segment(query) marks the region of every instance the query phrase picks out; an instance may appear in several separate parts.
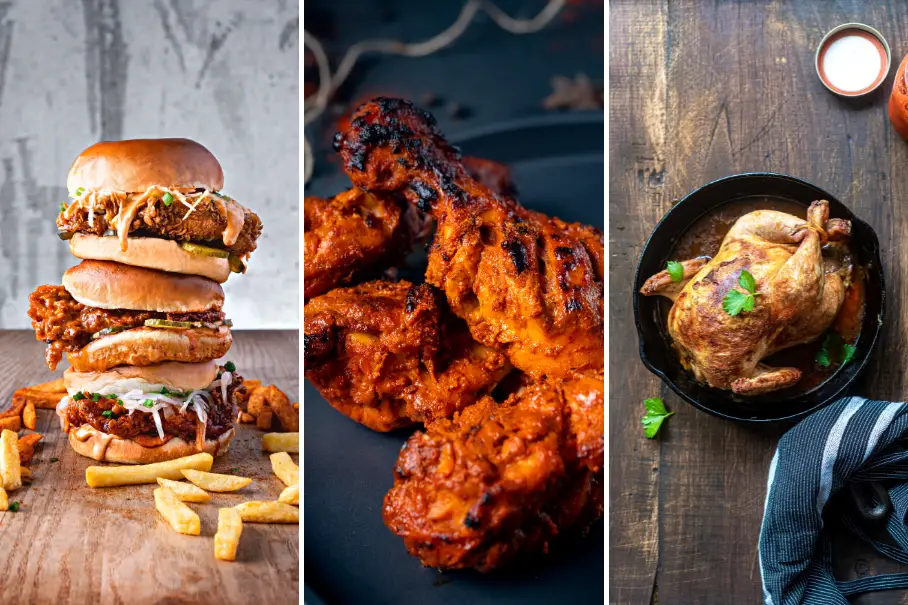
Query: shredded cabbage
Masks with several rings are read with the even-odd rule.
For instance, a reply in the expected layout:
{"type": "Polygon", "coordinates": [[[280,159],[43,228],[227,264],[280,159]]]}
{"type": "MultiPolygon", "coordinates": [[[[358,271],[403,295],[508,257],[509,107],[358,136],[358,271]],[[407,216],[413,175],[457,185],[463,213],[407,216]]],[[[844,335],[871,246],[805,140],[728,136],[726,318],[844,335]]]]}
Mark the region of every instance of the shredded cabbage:
{"type": "MultiPolygon", "coordinates": [[[[160,414],[161,412],[167,418],[174,414],[174,408],[178,408],[183,413],[191,406],[194,412],[202,423],[207,423],[208,410],[213,401],[210,393],[206,390],[194,390],[183,399],[170,394],[165,395],[160,393],[144,391],[140,389],[134,389],[117,396],[130,415],[136,411],[152,414],[159,437],[164,438],[163,426],[160,414]],[[152,405],[146,406],[145,401],[150,401],[152,405]]],[[[98,393],[103,395],[115,394],[112,386],[101,388],[98,393]]],[[[162,385],[150,385],[146,388],[161,390],[162,385]]]]}

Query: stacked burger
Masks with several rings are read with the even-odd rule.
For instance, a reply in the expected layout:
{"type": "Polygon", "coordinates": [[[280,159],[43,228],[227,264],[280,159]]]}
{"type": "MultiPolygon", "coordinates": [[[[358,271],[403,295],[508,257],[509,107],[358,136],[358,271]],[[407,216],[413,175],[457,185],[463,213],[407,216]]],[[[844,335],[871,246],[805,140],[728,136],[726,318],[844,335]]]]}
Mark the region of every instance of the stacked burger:
{"type": "Polygon", "coordinates": [[[98,460],[126,463],[151,463],[203,451],[216,455],[226,452],[232,439],[237,412],[236,394],[243,384],[233,363],[215,364],[231,348],[231,323],[222,310],[224,294],[221,284],[234,272],[242,272],[261,232],[260,218],[221,192],[224,174],[216,158],[203,146],[188,139],[149,139],[99,143],[86,149],[74,162],[66,181],[73,201],[61,204],[57,223],[61,237],[81,263],[65,272],[61,285],[41,285],[30,296],[29,314],[38,339],[47,343],[46,362],[53,371],[65,353],[71,367],[63,373],[67,393],[56,410],[76,452],[98,460]]]}

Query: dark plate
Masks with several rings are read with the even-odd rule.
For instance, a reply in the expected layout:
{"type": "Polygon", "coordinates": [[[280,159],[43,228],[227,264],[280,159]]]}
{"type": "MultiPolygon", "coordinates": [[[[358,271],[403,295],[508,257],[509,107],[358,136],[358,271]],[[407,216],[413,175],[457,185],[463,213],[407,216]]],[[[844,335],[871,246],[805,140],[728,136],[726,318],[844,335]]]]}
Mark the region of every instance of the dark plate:
{"type": "Polygon", "coordinates": [[[673,207],[656,226],[645,247],[637,268],[634,289],[634,313],[643,363],[684,399],[699,409],[722,418],[752,422],[772,422],[797,419],[830,403],[843,394],[865,365],[875,344],[883,322],[885,295],[884,279],[878,239],[872,228],[829,193],[812,184],[791,176],[769,173],[749,173],[731,176],[712,182],[690,193],[673,207]],[[753,197],[763,197],[794,202],[806,208],[813,200],[824,199],[830,201],[830,216],[852,220],[854,250],[860,262],[867,269],[866,312],[855,355],[851,361],[814,388],[804,393],[791,389],[749,398],[736,396],[729,391],[712,388],[696,381],[691,373],[683,369],[672,346],[659,305],[659,297],[644,297],[638,292],[648,277],[664,268],[680,238],[699,218],[723,204],[753,197]]]}
{"type": "MultiPolygon", "coordinates": [[[[412,431],[383,434],[370,431],[334,411],[307,380],[304,389],[304,574],[306,603],[347,604],[468,604],[603,603],[604,590],[604,522],[596,523],[589,536],[561,542],[553,553],[502,571],[484,575],[470,571],[441,573],[424,567],[406,552],[402,540],[385,528],[381,516],[383,497],[393,483],[393,468],[401,446],[412,431]]],[[[603,115],[576,114],[548,116],[451,137],[467,153],[511,164],[523,205],[567,219],[599,226],[604,224],[603,115]]],[[[311,186],[311,194],[328,195],[350,187],[346,178],[337,177],[311,186]]],[[[410,260],[410,269],[418,269],[419,255],[410,260]]]]}

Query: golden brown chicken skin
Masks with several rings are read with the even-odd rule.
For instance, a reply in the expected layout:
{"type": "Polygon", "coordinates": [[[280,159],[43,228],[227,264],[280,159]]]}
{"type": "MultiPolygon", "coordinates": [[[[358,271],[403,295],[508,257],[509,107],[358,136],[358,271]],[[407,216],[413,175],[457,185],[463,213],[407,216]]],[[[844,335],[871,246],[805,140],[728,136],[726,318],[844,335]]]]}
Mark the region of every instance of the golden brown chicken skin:
{"type": "Polygon", "coordinates": [[[403,447],[395,471],[395,483],[385,498],[383,517],[389,528],[404,539],[407,549],[425,565],[445,569],[474,568],[484,573],[509,563],[518,555],[546,552],[551,539],[569,532],[583,532],[601,515],[604,492],[602,483],[603,457],[602,421],[605,407],[601,370],[588,375],[563,381],[534,383],[499,405],[489,396],[448,419],[441,419],[427,425],[425,432],[416,432],[403,447]]]}
{"type": "Polygon", "coordinates": [[[443,290],[454,313],[465,319],[474,338],[485,345],[504,350],[515,367],[535,377],[565,377],[576,371],[603,368],[603,241],[601,232],[591,227],[568,223],[523,208],[511,199],[500,196],[470,176],[460,162],[459,150],[449,145],[437,129],[431,115],[400,99],[377,99],[362,106],[355,113],[348,130],[335,135],[335,147],[343,158],[345,169],[354,184],[369,192],[399,194],[438,221],[435,237],[430,249],[426,281],[443,290]]]}
{"type": "Polygon", "coordinates": [[[448,312],[441,296],[431,286],[376,281],[349,288],[338,288],[310,300],[304,309],[304,351],[307,377],[333,407],[350,418],[376,431],[386,431],[451,415],[490,391],[511,370],[505,356],[474,341],[463,323],[448,312]]]}
{"type": "MultiPolygon", "coordinates": [[[[311,196],[304,199],[304,294],[306,299],[322,294],[334,288],[377,277],[403,259],[428,230],[427,217],[418,209],[387,195],[374,195],[355,188],[328,199],[311,196]]],[[[472,176],[501,195],[513,195],[517,191],[507,165],[480,158],[464,158],[464,164],[472,176]]]]}

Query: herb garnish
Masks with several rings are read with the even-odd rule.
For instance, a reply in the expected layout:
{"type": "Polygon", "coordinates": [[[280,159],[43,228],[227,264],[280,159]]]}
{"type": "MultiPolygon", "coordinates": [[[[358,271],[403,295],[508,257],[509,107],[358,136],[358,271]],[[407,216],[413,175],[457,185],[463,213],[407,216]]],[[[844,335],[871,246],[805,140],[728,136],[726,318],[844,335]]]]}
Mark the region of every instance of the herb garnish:
{"type": "Polygon", "coordinates": [[[93,393],[91,397],[91,398],[93,402],[97,402],[100,400],[101,396],[99,393],[93,393]]]}
{"type": "Polygon", "coordinates": [[[53,458],[50,458],[50,462],[53,463],[58,462],[58,458],[54,457],[51,457],[53,458]]]}
{"type": "Polygon", "coordinates": [[[164,395],[168,395],[169,393],[169,392],[166,386],[162,386],[161,391],[160,389],[160,394],[164,395]]]}
{"type": "Polygon", "coordinates": [[[78,392],[73,395],[73,400],[78,401],[83,399],[86,398],[84,394],[82,392],[78,392]]]}
{"type": "Polygon", "coordinates": [[[230,361],[228,361],[224,364],[224,368],[228,371],[233,373],[236,369],[236,366],[234,362],[230,361]]]}
{"type": "Polygon", "coordinates": [[[647,411],[646,415],[642,417],[641,421],[645,431],[645,436],[649,439],[653,439],[660,429],[665,419],[674,414],[674,412],[669,412],[660,397],[645,399],[643,402],[647,411]]]}
{"type": "Polygon", "coordinates": [[[756,290],[756,285],[755,280],[752,274],[746,270],[742,270],[739,276],[738,283],[746,292],[746,294],[734,288],[730,289],[724,297],[722,305],[724,310],[731,316],[735,316],[742,312],[749,312],[754,309],[755,301],[755,297],[761,295],[756,290]]]}
{"type": "Polygon", "coordinates": [[[73,197],[80,197],[84,192],[85,191],[83,187],[78,187],[75,192],[73,197]]]}
{"type": "Polygon", "coordinates": [[[60,202],[60,206],[59,208],[60,212],[61,212],[65,211],[67,207],[65,203],[66,202],[60,202]]]}
{"type": "Polygon", "coordinates": [[[841,336],[834,332],[829,332],[816,356],[815,360],[818,365],[825,368],[831,365],[834,357],[841,359],[841,365],[845,365],[851,361],[856,351],[856,346],[845,343],[841,336]]]}
{"type": "Polygon", "coordinates": [[[168,192],[165,192],[163,196],[162,195],[162,200],[165,206],[169,207],[173,202],[174,200],[173,196],[168,192]]]}
{"type": "Polygon", "coordinates": [[[667,261],[667,271],[670,277],[673,282],[681,282],[683,278],[684,274],[684,270],[683,266],[680,262],[674,261],[667,261]]]}
{"type": "Polygon", "coordinates": [[[13,501],[13,502],[9,504],[8,510],[11,512],[18,512],[19,510],[20,505],[18,501],[13,501]]]}
{"type": "Polygon", "coordinates": [[[146,399],[143,403],[142,405],[145,407],[149,408],[154,407],[154,402],[150,399],[146,399]]]}
{"type": "Polygon", "coordinates": [[[105,410],[101,412],[101,415],[107,418],[111,418],[113,416],[113,412],[110,410],[105,410]]]}
{"type": "Polygon", "coordinates": [[[240,470],[240,468],[239,467],[235,467],[230,469],[230,472],[235,473],[239,472],[240,470]]]}

